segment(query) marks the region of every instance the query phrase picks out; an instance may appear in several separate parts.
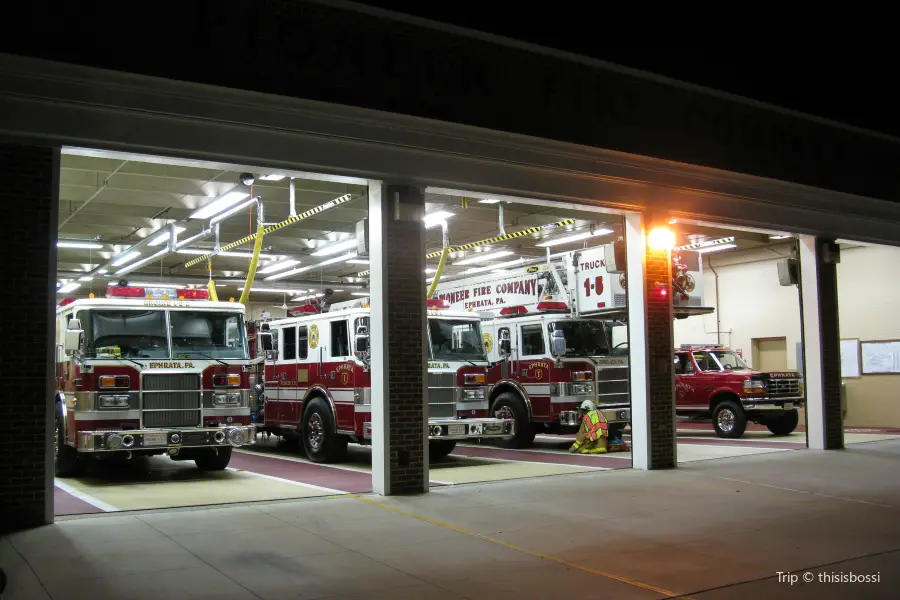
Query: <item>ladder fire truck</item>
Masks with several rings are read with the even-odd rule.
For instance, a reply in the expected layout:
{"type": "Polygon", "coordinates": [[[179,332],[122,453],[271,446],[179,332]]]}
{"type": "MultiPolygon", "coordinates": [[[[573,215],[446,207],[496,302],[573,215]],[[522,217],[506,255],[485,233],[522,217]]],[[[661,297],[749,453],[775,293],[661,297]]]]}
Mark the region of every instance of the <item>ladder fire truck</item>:
{"type": "MultiPolygon", "coordinates": [[[[626,320],[626,291],[624,246],[618,243],[565,253],[530,266],[509,269],[504,272],[439,283],[435,297],[449,302],[453,309],[481,313],[487,351],[493,366],[488,373],[490,412],[515,419],[515,436],[502,444],[514,448],[530,447],[537,432],[564,434],[576,432],[579,425],[577,409],[584,400],[592,400],[607,419],[612,433],[621,432],[631,419],[627,341],[613,342],[613,333],[626,320]]],[[[678,279],[673,278],[675,313],[678,318],[713,310],[699,305],[702,297],[695,288],[699,265],[686,265],[678,261],[678,279]]]]}
{"type": "Polygon", "coordinates": [[[250,420],[249,397],[249,361],[244,322],[244,305],[232,302],[210,302],[207,290],[128,286],[124,281],[108,287],[106,298],[66,299],[57,308],[55,423],[56,427],[56,475],[71,476],[80,470],[86,457],[107,458],[165,454],[175,460],[193,460],[201,470],[219,470],[227,468],[233,448],[255,443],[255,429],[250,420]]]}
{"type": "MultiPolygon", "coordinates": [[[[340,461],[349,443],[371,444],[371,393],[369,334],[369,299],[362,299],[332,304],[325,313],[313,304],[299,307],[302,315],[261,323],[256,326],[257,346],[267,355],[265,365],[264,404],[254,416],[258,430],[288,437],[299,437],[309,458],[317,462],[340,461]]],[[[479,318],[467,312],[440,310],[447,303],[430,300],[427,307],[428,339],[428,416],[427,429],[430,459],[438,460],[451,452],[458,441],[476,439],[508,439],[514,434],[513,420],[489,417],[486,390],[487,357],[484,350],[479,318]]]]}

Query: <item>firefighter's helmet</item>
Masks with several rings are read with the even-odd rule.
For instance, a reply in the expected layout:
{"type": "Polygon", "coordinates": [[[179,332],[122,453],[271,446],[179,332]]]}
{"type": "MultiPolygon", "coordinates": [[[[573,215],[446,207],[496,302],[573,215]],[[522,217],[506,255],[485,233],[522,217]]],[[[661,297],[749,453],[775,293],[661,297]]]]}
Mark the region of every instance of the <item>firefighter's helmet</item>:
{"type": "Polygon", "coordinates": [[[585,400],[580,404],[579,410],[583,412],[588,412],[596,410],[596,406],[594,402],[590,400],[585,400]]]}

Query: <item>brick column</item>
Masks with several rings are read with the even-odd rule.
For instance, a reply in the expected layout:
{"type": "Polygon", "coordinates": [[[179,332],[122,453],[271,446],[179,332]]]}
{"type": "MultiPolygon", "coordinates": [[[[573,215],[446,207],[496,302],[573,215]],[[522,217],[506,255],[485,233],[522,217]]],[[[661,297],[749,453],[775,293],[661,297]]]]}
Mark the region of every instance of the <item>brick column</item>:
{"type": "Polygon", "coordinates": [[[804,365],[804,376],[807,400],[807,438],[810,449],[840,449],[844,447],[843,420],[840,395],[841,379],[840,362],[840,343],[836,263],[830,256],[829,248],[832,241],[812,236],[800,236],[801,283],[800,287],[802,314],[804,365]]]}
{"type": "Polygon", "coordinates": [[[662,469],[673,468],[677,466],[673,363],[672,353],[674,341],[670,250],[657,251],[647,248],[644,216],[638,213],[631,213],[625,216],[627,255],[627,293],[630,360],[630,383],[632,406],[632,421],[633,467],[637,469],[662,469]]]}
{"type": "Polygon", "coordinates": [[[427,420],[425,383],[427,370],[425,347],[426,333],[424,267],[424,194],[422,189],[371,182],[369,188],[371,321],[372,363],[373,490],[380,494],[420,493],[428,490],[427,420]]]}
{"type": "Polygon", "coordinates": [[[11,221],[3,238],[3,254],[6,258],[4,305],[0,355],[0,387],[4,399],[0,403],[0,533],[42,525],[53,521],[53,415],[55,326],[54,321],[59,174],[59,149],[0,143],[0,172],[6,173],[4,185],[0,187],[0,201],[9,211],[11,221]]]}

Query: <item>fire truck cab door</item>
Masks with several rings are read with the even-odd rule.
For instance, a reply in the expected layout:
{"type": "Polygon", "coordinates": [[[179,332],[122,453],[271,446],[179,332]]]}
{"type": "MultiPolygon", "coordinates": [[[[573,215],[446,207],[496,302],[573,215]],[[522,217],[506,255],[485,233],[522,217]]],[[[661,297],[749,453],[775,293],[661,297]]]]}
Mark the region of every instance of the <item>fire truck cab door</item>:
{"type": "Polygon", "coordinates": [[[328,347],[322,362],[324,371],[320,374],[328,381],[328,388],[331,392],[334,402],[338,429],[351,431],[355,429],[355,404],[354,400],[356,363],[354,359],[351,338],[351,319],[341,319],[329,322],[329,332],[328,347]]]}
{"type": "Polygon", "coordinates": [[[274,414],[270,415],[267,407],[266,419],[285,424],[296,424],[296,421],[291,421],[292,405],[298,404],[301,398],[298,387],[297,340],[297,324],[292,324],[279,329],[279,350],[276,362],[275,371],[278,388],[278,401],[274,407],[274,414]]]}
{"type": "Polygon", "coordinates": [[[674,358],[673,367],[676,383],[676,406],[691,406],[703,404],[697,385],[696,369],[691,357],[690,353],[685,352],[683,353],[676,353],[674,358]]]}

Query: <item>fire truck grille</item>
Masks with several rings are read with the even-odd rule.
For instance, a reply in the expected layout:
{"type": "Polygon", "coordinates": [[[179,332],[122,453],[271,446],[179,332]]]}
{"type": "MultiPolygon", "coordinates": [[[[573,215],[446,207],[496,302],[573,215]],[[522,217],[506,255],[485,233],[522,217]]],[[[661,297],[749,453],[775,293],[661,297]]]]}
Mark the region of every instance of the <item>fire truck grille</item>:
{"type": "Polygon", "coordinates": [[[630,402],[629,393],[629,373],[627,367],[608,367],[598,369],[597,374],[597,404],[621,404],[630,402]]]}
{"type": "Polygon", "coordinates": [[[456,400],[455,396],[456,380],[456,373],[428,373],[428,414],[429,418],[443,418],[456,416],[456,400]]]}
{"type": "Polygon", "coordinates": [[[626,306],[626,294],[621,294],[617,293],[613,295],[614,308],[615,307],[617,308],[626,306]]]}
{"type": "Polygon", "coordinates": [[[148,374],[143,377],[142,410],[143,427],[174,427],[197,426],[201,425],[201,380],[198,374],[169,373],[171,374],[148,374]]]}
{"type": "Polygon", "coordinates": [[[770,379],[768,384],[769,394],[773,396],[795,396],[800,394],[800,379],[770,379]]]}

